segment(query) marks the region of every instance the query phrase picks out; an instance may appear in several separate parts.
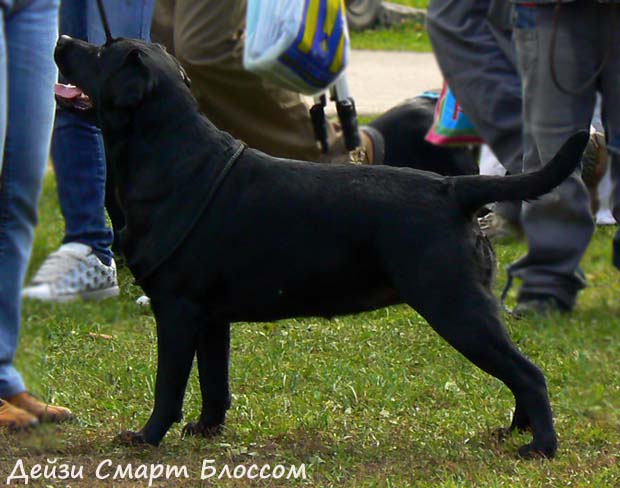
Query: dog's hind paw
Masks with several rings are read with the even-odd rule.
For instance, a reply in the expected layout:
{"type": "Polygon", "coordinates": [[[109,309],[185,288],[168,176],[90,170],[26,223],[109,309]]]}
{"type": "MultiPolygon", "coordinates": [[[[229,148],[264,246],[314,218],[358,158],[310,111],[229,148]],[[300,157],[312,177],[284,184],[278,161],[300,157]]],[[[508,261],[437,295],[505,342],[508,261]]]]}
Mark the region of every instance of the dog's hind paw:
{"type": "Polygon", "coordinates": [[[137,445],[143,445],[148,443],[141,432],[129,431],[125,431],[118,434],[115,438],[116,443],[128,446],[137,445]]]}
{"type": "Polygon", "coordinates": [[[182,437],[189,436],[201,436],[207,438],[211,438],[219,435],[223,432],[224,424],[218,424],[209,426],[202,424],[199,422],[190,422],[183,427],[182,432],[182,437]]]}

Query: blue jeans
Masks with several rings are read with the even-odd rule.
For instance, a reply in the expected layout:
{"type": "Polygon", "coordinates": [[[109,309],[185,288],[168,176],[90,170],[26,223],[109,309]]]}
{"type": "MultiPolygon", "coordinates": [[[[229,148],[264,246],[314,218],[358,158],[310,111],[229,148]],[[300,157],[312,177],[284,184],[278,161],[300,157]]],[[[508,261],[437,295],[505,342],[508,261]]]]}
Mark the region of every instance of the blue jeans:
{"type": "MultiPolygon", "coordinates": [[[[52,156],[57,182],[58,197],[65,224],[65,236],[62,242],[79,242],[90,246],[98,257],[106,264],[110,263],[112,256],[111,246],[113,238],[112,230],[107,226],[104,212],[106,171],[104,148],[100,129],[67,110],[58,109],[52,144],[52,156]]],[[[113,37],[127,37],[149,39],[150,26],[155,0],[103,0],[113,37]]],[[[105,37],[95,0],[68,0],[61,3],[60,18],[60,33],[98,44],[104,44],[105,37]]]]}
{"type": "Polygon", "coordinates": [[[59,0],[2,0],[0,4],[0,151],[2,157],[0,164],[0,398],[16,394],[25,390],[22,379],[13,366],[13,362],[18,341],[20,318],[20,293],[32,247],[33,231],[37,221],[37,206],[49,152],[54,113],[53,87],[57,74],[53,59],[53,49],[56,42],[59,0]]]}

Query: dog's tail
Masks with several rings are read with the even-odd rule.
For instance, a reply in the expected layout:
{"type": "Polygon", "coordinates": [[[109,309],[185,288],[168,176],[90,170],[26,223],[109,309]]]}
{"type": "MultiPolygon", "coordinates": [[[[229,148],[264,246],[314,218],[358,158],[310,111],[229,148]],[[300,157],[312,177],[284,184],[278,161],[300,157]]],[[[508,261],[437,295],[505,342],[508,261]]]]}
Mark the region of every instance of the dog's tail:
{"type": "Polygon", "coordinates": [[[580,131],[572,136],[562,147],[551,161],[540,170],[527,174],[511,176],[457,176],[451,178],[456,198],[463,211],[471,215],[485,204],[498,201],[507,201],[530,200],[547,193],[564,181],[576,168],[580,161],[589,138],[588,131],[580,131]]]}

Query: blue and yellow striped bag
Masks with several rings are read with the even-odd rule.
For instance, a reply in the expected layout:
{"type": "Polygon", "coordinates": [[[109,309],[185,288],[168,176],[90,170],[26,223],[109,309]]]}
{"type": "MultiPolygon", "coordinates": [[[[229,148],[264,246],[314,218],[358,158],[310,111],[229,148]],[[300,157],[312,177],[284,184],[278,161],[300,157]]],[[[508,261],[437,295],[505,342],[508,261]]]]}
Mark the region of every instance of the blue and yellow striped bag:
{"type": "Polygon", "coordinates": [[[246,35],[244,51],[244,64],[245,68],[285,88],[310,95],[323,91],[335,82],[346,66],[349,47],[349,43],[344,0],[248,0],[246,35]]]}

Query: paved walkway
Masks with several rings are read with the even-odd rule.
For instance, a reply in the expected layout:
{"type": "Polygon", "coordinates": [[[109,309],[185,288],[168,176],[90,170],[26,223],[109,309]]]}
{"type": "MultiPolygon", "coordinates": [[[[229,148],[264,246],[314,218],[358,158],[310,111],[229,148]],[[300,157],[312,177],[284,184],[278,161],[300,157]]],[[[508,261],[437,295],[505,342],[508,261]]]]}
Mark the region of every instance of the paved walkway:
{"type": "MultiPolygon", "coordinates": [[[[346,75],[351,93],[356,103],[358,114],[363,115],[379,114],[408,98],[412,97],[428,89],[440,88],[442,83],[442,77],[432,53],[399,52],[352,50],[346,75]]],[[[333,104],[330,104],[328,113],[334,113],[333,104]]]]}

